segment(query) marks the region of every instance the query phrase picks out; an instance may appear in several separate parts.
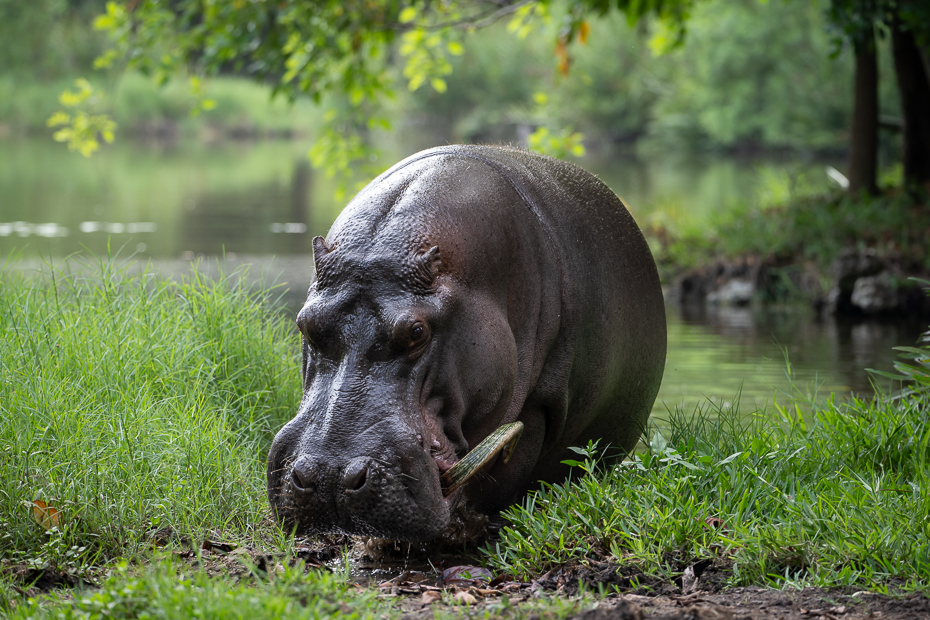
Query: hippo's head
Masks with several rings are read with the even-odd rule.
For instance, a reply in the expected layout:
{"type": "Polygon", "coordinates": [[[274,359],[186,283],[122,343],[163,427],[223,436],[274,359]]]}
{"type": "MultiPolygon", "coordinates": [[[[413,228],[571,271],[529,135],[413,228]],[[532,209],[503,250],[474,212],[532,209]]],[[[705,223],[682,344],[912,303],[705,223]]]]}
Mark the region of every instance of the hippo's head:
{"type": "Polygon", "coordinates": [[[414,257],[399,271],[388,257],[381,261],[359,256],[333,256],[335,264],[326,265],[327,247],[320,237],[314,241],[319,275],[297,320],[304,342],[303,380],[305,393],[297,416],[279,432],[270,451],[268,476],[270,501],[281,519],[303,531],[335,531],[408,539],[433,538],[448,523],[450,503],[441,493],[439,475],[455,454],[454,444],[424,396],[429,389],[428,363],[435,332],[442,320],[442,301],[429,293],[441,258],[436,248],[414,257]],[[409,275],[411,287],[398,282],[409,275]]]}
{"type": "MultiPolygon", "coordinates": [[[[430,234],[429,225],[410,215],[420,200],[402,200],[396,195],[387,196],[391,209],[372,208],[371,194],[362,193],[334,224],[328,239],[314,238],[316,276],[296,321],[303,338],[303,397],[296,416],[276,435],[268,459],[268,495],[274,512],[285,525],[300,532],[336,532],[415,541],[433,539],[449,525],[451,510],[468,487],[444,496],[439,477],[500,424],[510,401],[517,365],[516,346],[504,313],[495,311],[482,295],[462,294],[462,288],[473,285],[452,274],[463,253],[453,240],[445,244],[441,234],[430,234]]],[[[409,185],[398,184],[398,194],[411,194],[409,185]]]]}

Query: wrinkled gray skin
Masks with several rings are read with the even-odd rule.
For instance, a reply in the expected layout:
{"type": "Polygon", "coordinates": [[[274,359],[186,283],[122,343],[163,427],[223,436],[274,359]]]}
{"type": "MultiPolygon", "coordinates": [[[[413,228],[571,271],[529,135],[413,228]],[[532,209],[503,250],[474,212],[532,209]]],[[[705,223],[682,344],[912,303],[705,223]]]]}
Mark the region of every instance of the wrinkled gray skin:
{"type": "Polygon", "coordinates": [[[627,451],[633,447],[647,420],[662,378],[666,351],[666,321],[657,271],[643,236],[619,199],[594,176],[568,163],[511,148],[450,145],[414,154],[374,180],[349,203],[324,239],[314,239],[315,279],[296,321],[303,335],[303,398],[296,416],[277,434],[268,458],[268,494],[279,520],[301,532],[339,532],[413,541],[433,539],[445,529],[456,502],[465,501],[490,516],[519,499],[540,480],[561,481],[568,471],[560,462],[575,455],[566,449],[596,439],[627,451]],[[448,499],[441,494],[439,476],[500,424],[522,420],[524,434],[508,464],[498,458],[448,499]]]}

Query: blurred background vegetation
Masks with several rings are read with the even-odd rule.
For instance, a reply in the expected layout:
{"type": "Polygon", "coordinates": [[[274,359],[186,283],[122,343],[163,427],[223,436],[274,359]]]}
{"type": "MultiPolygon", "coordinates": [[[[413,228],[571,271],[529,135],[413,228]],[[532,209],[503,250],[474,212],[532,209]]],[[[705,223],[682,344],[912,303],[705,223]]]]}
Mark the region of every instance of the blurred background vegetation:
{"type": "MultiPolygon", "coordinates": [[[[271,6],[261,2],[218,2],[208,11],[193,1],[108,3],[103,0],[0,0],[0,136],[66,140],[72,149],[90,153],[88,141],[108,137],[110,118],[118,125],[117,141],[172,143],[286,139],[307,149],[314,166],[343,181],[315,180],[310,233],[322,233],[350,192],[402,157],[422,148],[457,142],[512,143],[576,160],[602,177],[625,200],[650,239],[666,281],[687,268],[749,254],[791,262],[815,261],[822,274],[844,246],[860,244],[893,257],[908,253],[904,272],[922,274],[930,270],[930,254],[913,250],[930,226],[924,188],[913,183],[905,199],[895,196],[907,179],[919,181],[929,173],[930,155],[905,148],[908,123],[902,110],[900,72],[893,43],[903,15],[926,63],[926,34],[930,32],[930,11],[909,0],[679,0],[663,3],[586,0],[545,0],[521,3],[390,1],[346,5],[335,0],[293,1],[271,6]],[[875,61],[874,108],[853,122],[863,58],[875,61]],[[484,6],[502,7],[492,20],[461,17],[484,6]],[[732,181],[718,162],[737,165],[732,181]],[[443,19],[482,27],[449,28],[443,19]],[[81,113],[89,128],[72,132],[81,113]],[[862,164],[850,175],[848,161],[862,164]]],[[[32,209],[23,197],[2,220],[32,209]]],[[[25,146],[0,157],[20,158],[25,146]]],[[[201,201],[197,196],[176,200],[177,205],[201,201]]],[[[283,164],[281,176],[300,166],[283,164]]]]}
{"type": "MultiPolygon", "coordinates": [[[[830,31],[824,3],[777,0],[710,0],[694,6],[683,45],[658,56],[649,48],[650,33],[645,24],[631,27],[619,12],[591,21],[585,44],[575,44],[571,69],[566,76],[555,70],[554,24],[538,28],[522,39],[500,22],[468,36],[462,55],[449,58],[454,68],[443,93],[430,88],[401,92],[385,104],[397,130],[415,127],[425,142],[525,141],[527,134],[542,123],[566,126],[584,133],[586,147],[596,153],[635,153],[637,149],[719,151],[743,153],[801,152],[813,155],[841,154],[847,146],[852,106],[853,55],[849,47],[838,46],[830,31]]],[[[159,131],[206,132],[210,126],[246,133],[312,133],[321,121],[315,109],[300,99],[291,107],[281,99],[269,105],[270,87],[234,77],[218,77],[204,88],[216,108],[196,118],[190,114],[194,96],[185,80],[177,77],[162,87],[135,72],[94,72],[94,59],[107,49],[106,37],[92,28],[93,17],[106,9],[104,0],[0,0],[0,121],[6,133],[47,133],[46,120],[59,106],[57,96],[79,76],[90,76],[108,96],[103,106],[126,132],[146,135],[159,131]]],[[[880,107],[883,114],[900,116],[890,52],[880,53],[880,107]]],[[[884,160],[894,161],[897,142],[891,133],[881,133],[884,160]]]]}

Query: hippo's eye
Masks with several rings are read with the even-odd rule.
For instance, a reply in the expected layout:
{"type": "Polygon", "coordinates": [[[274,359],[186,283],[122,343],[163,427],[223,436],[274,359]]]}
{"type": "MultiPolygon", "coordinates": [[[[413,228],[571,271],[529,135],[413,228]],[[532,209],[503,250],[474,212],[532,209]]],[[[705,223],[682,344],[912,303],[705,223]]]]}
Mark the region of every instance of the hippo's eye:
{"type": "Polygon", "coordinates": [[[396,347],[405,352],[408,357],[416,356],[424,350],[425,346],[430,341],[430,331],[429,327],[424,321],[408,319],[402,320],[395,324],[392,337],[396,347]]]}
{"type": "Polygon", "coordinates": [[[318,327],[314,321],[306,320],[298,321],[299,328],[305,340],[312,349],[320,350],[321,339],[318,327]]]}
{"type": "Polygon", "coordinates": [[[407,335],[406,344],[408,351],[412,353],[421,348],[429,339],[430,334],[428,326],[420,321],[415,321],[409,328],[407,335]]]}

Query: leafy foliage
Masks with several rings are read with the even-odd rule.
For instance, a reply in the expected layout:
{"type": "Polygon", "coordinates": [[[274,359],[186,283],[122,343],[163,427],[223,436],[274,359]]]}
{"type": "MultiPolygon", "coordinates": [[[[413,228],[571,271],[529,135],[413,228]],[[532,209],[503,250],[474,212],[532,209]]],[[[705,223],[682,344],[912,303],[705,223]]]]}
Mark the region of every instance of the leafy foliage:
{"type": "Polygon", "coordinates": [[[582,134],[575,132],[570,128],[565,128],[556,134],[552,132],[545,125],[528,135],[528,144],[530,149],[550,156],[563,159],[570,155],[581,158],[585,153],[585,149],[582,143],[582,134]]]}
{"type": "MultiPolygon", "coordinates": [[[[326,119],[311,157],[330,174],[344,175],[345,169],[381,171],[369,161],[377,132],[428,120],[430,128],[442,129],[437,140],[523,140],[536,129],[535,142],[557,155],[577,150],[569,137],[581,133],[590,147],[656,137],[665,145],[739,147],[749,143],[765,147],[834,148],[843,142],[849,114],[850,64],[845,51],[833,62],[822,4],[720,0],[663,3],[533,2],[383,2],[345,5],[334,2],[241,2],[224,1],[206,7],[194,2],[110,2],[95,23],[113,44],[97,61],[98,68],[141,70],[163,83],[170,75],[191,81],[184,112],[207,110],[220,103],[207,92],[208,76],[237,74],[267,84],[284,99],[306,97],[321,103],[326,119]],[[508,27],[479,33],[496,18],[508,27]],[[533,98],[544,91],[548,102],[540,105],[533,98]],[[552,71],[553,63],[564,67],[564,73],[552,71]]],[[[882,67],[884,110],[894,110],[897,96],[890,67],[882,67]]],[[[0,115],[26,93],[0,83],[0,115]]],[[[103,3],[81,3],[82,16],[103,3]]],[[[164,104],[142,101],[143,112],[164,104]]]]}
{"type": "Polygon", "coordinates": [[[60,103],[72,112],[58,111],[47,120],[48,127],[61,127],[52,135],[57,142],[67,142],[69,150],[80,152],[83,156],[88,157],[99,148],[98,136],[107,143],[112,143],[117,125],[107,114],[91,114],[81,107],[94,105],[97,94],[89,82],[83,78],[75,81],[76,91],[64,91],[59,98],[60,103]]]}
{"type": "MultiPolygon", "coordinates": [[[[917,347],[896,347],[895,350],[900,351],[900,359],[894,363],[897,374],[874,370],[869,371],[875,375],[894,380],[903,384],[903,388],[894,398],[899,399],[915,396],[930,400],[930,329],[921,336],[917,347]]],[[[916,279],[918,282],[926,286],[925,290],[930,296],[930,281],[916,279]]]]}
{"type": "Polygon", "coordinates": [[[195,0],[184,0],[168,4],[150,0],[127,5],[109,1],[106,14],[97,19],[94,26],[109,33],[116,50],[101,58],[100,65],[109,65],[119,56],[130,66],[163,81],[184,69],[198,75],[213,75],[231,72],[271,84],[274,93],[287,97],[308,96],[320,104],[327,95],[342,103],[331,107],[330,123],[310,157],[328,173],[345,175],[348,168],[366,164],[368,153],[367,132],[375,126],[389,127],[389,118],[379,113],[381,101],[393,96],[395,75],[390,70],[395,38],[401,36],[400,55],[406,58],[402,73],[412,91],[427,83],[440,93],[448,89],[445,77],[452,70],[448,58],[463,52],[458,40],[464,27],[475,27],[512,12],[518,5],[486,1],[433,3],[425,0],[346,3],[339,0],[293,0],[271,4],[257,0],[215,2],[207,5],[195,0]]]}

